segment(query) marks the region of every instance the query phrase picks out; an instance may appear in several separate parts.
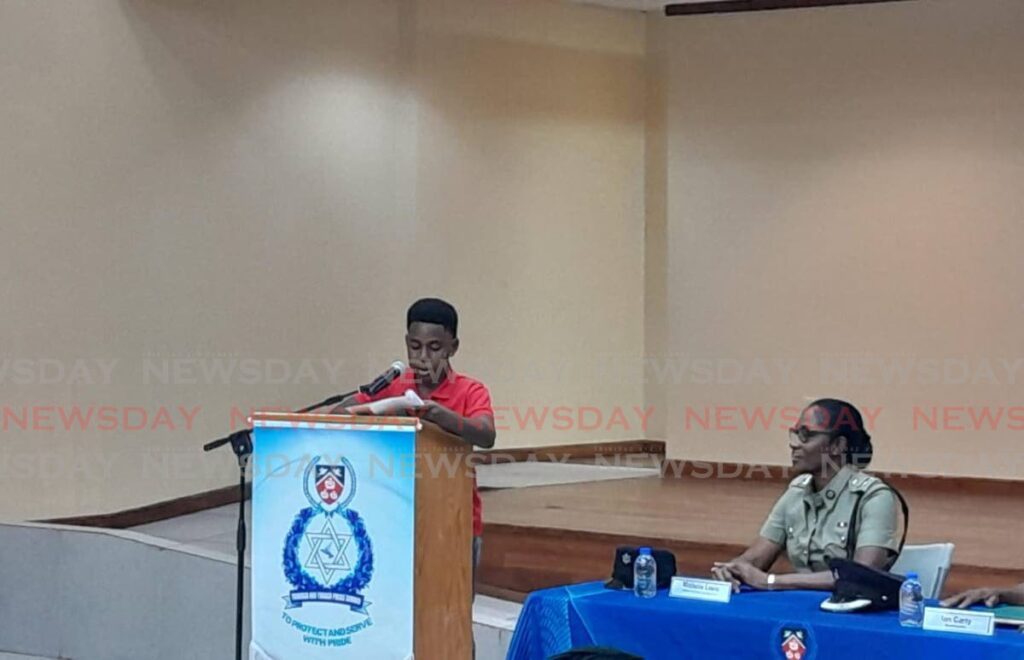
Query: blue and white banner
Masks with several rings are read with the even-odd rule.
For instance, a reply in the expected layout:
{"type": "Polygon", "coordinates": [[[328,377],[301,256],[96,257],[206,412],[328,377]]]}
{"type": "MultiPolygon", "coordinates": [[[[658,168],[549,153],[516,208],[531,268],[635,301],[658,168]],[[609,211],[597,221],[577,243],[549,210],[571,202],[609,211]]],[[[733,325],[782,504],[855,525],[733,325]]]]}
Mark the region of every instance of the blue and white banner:
{"type": "Polygon", "coordinates": [[[252,617],[250,658],[277,660],[357,658],[361,660],[406,660],[413,655],[413,598],[415,487],[414,470],[415,428],[411,426],[368,426],[257,420],[254,429],[251,568],[252,617]]]}

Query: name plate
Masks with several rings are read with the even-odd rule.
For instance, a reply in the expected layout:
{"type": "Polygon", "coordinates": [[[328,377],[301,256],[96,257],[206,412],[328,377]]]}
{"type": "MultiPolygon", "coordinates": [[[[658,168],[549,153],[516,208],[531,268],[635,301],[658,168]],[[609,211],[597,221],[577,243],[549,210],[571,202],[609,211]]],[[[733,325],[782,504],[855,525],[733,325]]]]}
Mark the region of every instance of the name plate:
{"type": "Polygon", "coordinates": [[[669,595],[671,597],[725,603],[729,603],[732,595],[732,583],[723,581],[676,576],[672,578],[669,595]]]}
{"type": "Polygon", "coordinates": [[[925,630],[989,636],[994,634],[995,617],[993,613],[931,607],[926,607],[922,626],[925,630]]]}

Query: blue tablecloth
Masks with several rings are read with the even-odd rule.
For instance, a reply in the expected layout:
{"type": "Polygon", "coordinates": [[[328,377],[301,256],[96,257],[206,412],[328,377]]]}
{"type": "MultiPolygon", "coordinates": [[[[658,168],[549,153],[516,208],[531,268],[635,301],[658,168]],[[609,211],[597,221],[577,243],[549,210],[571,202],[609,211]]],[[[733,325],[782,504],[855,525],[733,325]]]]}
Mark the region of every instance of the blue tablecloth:
{"type": "Polygon", "coordinates": [[[508,660],[541,660],[573,648],[589,646],[609,646],[638,655],[648,660],[725,659],[787,660],[782,648],[784,631],[803,630],[806,647],[805,660],[931,660],[950,659],[993,660],[1024,660],[1024,635],[1011,628],[998,628],[994,637],[982,637],[902,628],[895,612],[851,614],[826,613],[818,608],[828,594],[820,592],[741,592],[726,604],[670,598],[661,590],[655,599],[638,599],[630,592],[606,590],[599,582],[537,591],[526,600],[509,651],[508,660]]]}

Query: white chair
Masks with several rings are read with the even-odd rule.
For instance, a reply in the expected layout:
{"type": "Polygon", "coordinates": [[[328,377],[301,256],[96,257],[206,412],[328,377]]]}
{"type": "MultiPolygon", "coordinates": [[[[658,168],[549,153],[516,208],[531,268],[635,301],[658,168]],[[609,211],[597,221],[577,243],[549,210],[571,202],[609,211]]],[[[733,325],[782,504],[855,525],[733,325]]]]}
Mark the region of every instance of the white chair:
{"type": "Polygon", "coordinates": [[[951,543],[936,543],[924,545],[906,545],[890,571],[895,574],[903,576],[910,572],[917,572],[922,586],[922,591],[925,598],[939,598],[950,570],[955,545],[951,543]]]}

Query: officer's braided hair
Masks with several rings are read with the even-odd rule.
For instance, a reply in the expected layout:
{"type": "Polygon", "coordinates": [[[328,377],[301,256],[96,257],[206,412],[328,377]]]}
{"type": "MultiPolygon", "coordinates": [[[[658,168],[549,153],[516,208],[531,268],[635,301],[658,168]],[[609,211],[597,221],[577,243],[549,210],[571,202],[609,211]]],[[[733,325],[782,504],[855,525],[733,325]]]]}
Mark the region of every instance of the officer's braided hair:
{"type": "Polygon", "coordinates": [[[847,463],[859,468],[864,468],[870,464],[873,454],[873,448],[870,435],[866,431],[861,413],[851,403],[841,400],[829,398],[823,398],[813,402],[808,406],[822,408],[828,416],[824,422],[834,438],[842,436],[847,439],[846,456],[847,463]]]}

